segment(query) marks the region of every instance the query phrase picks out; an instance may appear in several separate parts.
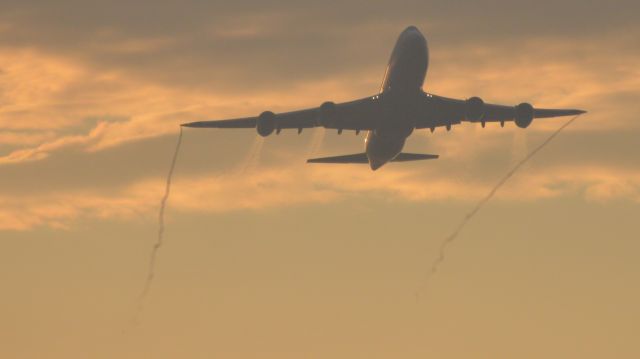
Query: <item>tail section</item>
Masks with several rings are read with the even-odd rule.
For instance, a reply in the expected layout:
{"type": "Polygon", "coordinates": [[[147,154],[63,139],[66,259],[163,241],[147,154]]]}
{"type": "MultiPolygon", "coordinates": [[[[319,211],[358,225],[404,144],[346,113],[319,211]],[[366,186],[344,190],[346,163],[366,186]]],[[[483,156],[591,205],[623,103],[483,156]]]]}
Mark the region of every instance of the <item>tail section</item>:
{"type": "Polygon", "coordinates": [[[394,158],[391,162],[402,162],[411,161],[422,160],[435,159],[439,158],[439,155],[427,154],[404,153],[400,153],[399,155],[394,158]]]}
{"type": "MultiPolygon", "coordinates": [[[[368,164],[369,160],[366,153],[358,153],[360,154],[355,154],[320,158],[308,159],[306,163],[323,163],[346,164],[368,164]]],[[[403,162],[421,160],[436,159],[440,156],[437,155],[429,154],[401,153],[390,162],[403,162]]]]}
{"type": "Polygon", "coordinates": [[[368,164],[369,162],[366,153],[361,153],[357,154],[345,155],[339,156],[329,157],[309,159],[308,158],[307,163],[332,163],[351,164],[355,163],[362,164],[368,164]]]}

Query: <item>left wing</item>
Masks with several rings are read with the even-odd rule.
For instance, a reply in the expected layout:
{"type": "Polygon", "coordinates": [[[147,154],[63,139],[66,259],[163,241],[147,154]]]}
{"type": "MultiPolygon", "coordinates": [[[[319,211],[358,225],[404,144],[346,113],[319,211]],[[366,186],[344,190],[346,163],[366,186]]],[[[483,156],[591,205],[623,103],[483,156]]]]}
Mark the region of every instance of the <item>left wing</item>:
{"type": "Polygon", "coordinates": [[[484,103],[479,97],[474,97],[467,100],[461,100],[448,98],[429,94],[425,94],[422,104],[418,110],[419,114],[416,124],[416,128],[433,128],[443,126],[449,127],[463,121],[484,123],[489,122],[500,122],[503,126],[505,122],[514,121],[520,127],[528,127],[534,118],[545,118],[578,115],[586,112],[585,111],[576,109],[537,109],[527,103],[522,103],[516,106],[509,106],[490,104],[484,103]]]}
{"type": "Polygon", "coordinates": [[[265,133],[271,133],[274,129],[278,132],[283,129],[296,129],[300,131],[305,128],[310,128],[322,126],[328,128],[355,130],[369,130],[375,128],[378,109],[380,102],[379,96],[373,96],[338,104],[331,102],[326,102],[319,107],[276,114],[269,112],[264,112],[260,116],[225,120],[204,121],[182,124],[182,126],[200,128],[257,128],[261,122],[266,126],[265,133]]]}

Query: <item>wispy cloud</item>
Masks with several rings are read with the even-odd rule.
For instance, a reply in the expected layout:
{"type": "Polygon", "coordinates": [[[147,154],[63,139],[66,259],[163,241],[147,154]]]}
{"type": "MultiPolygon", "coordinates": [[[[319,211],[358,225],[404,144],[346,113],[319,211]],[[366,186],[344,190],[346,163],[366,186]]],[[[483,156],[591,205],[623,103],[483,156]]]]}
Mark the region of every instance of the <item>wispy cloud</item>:
{"type": "MultiPolygon", "coordinates": [[[[372,173],[361,166],[291,167],[260,168],[240,175],[210,174],[176,179],[169,205],[172,211],[208,213],[251,210],[336,202],[364,197],[388,201],[419,202],[474,201],[484,196],[493,183],[488,179],[472,181],[462,179],[455,181],[450,174],[433,171],[412,171],[396,167],[372,173]]],[[[119,189],[69,191],[30,196],[0,196],[0,230],[26,230],[42,226],[65,229],[79,219],[107,219],[128,220],[154,217],[164,185],[163,179],[144,179],[119,189]]],[[[515,178],[496,195],[500,201],[531,201],[579,195],[589,201],[605,202],[615,200],[640,202],[640,169],[636,172],[618,168],[589,166],[536,170],[515,178]]]]}
{"type": "MultiPolygon", "coordinates": [[[[71,57],[40,52],[32,49],[6,49],[0,50],[0,84],[3,105],[0,109],[0,125],[7,129],[27,129],[35,131],[47,131],[48,142],[7,155],[1,162],[13,162],[22,158],[26,160],[41,159],[46,156],[24,156],[24,152],[41,152],[36,148],[43,146],[53,152],[59,143],[71,141],[68,129],[83,123],[85,119],[117,116],[129,119],[116,123],[97,123],[95,129],[74,135],[92,138],[84,143],[84,150],[94,151],[132,141],[163,135],[174,131],[178,123],[190,120],[254,114],[267,109],[278,111],[297,107],[314,106],[325,100],[342,100],[369,95],[376,87],[370,79],[379,79],[379,73],[357,71],[346,78],[330,78],[320,81],[302,83],[286,90],[239,93],[222,93],[155,82],[151,79],[131,78],[130,74],[117,69],[106,71],[71,57]],[[365,93],[363,83],[371,83],[371,89],[365,93]],[[50,138],[52,130],[61,133],[57,138],[50,138]]],[[[527,100],[542,106],[559,107],[582,107],[590,110],[589,119],[573,129],[597,131],[638,127],[630,113],[639,106],[630,94],[640,91],[640,77],[635,66],[637,58],[632,55],[614,57],[607,55],[626,43],[603,37],[598,41],[605,49],[600,57],[585,56],[592,45],[585,41],[562,46],[552,40],[526,40],[515,53],[511,48],[471,46],[436,50],[426,88],[442,94],[461,97],[480,95],[489,101],[516,103],[527,100]],[[495,53],[510,53],[509,57],[496,57],[495,53]],[[594,61],[598,66],[604,71],[593,71],[594,61]],[[552,52],[553,57],[543,56],[552,52]]],[[[140,44],[144,48],[164,45],[167,40],[131,40],[130,44],[140,44]]],[[[556,125],[551,121],[538,121],[530,130],[551,131],[556,125]]],[[[25,146],[34,145],[30,140],[25,146]]]]}
{"type": "MultiPolygon", "coordinates": [[[[0,155],[0,169],[43,162],[66,151],[91,155],[128,144],[144,145],[144,141],[177,132],[177,124],[187,121],[252,115],[268,109],[276,112],[314,106],[326,100],[344,101],[376,92],[386,59],[380,58],[376,67],[349,62],[344,66],[327,67],[327,77],[282,76],[282,59],[266,52],[264,61],[276,73],[264,78],[261,68],[246,67],[247,74],[238,75],[229,59],[210,59],[210,67],[172,65],[183,77],[165,76],[166,68],[148,61],[148,72],[127,65],[133,56],[150,56],[186,46],[180,39],[166,36],[120,36],[102,28],[104,42],[83,52],[17,45],[0,47],[0,144],[6,152],[0,155]],[[207,79],[213,68],[229,86],[193,85],[193,78],[207,79]],[[104,63],[96,54],[113,54],[113,63],[104,63]]],[[[636,51],[622,51],[635,36],[633,31],[626,33],[612,32],[573,41],[558,41],[548,37],[523,39],[519,42],[504,41],[483,45],[466,42],[440,48],[432,46],[432,59],[425,89],[444,95],[462,97],[481,95],[485,100],[515,104],[523,100],[547,107],[583,107],[591,112],[568,131],[613,134],[640,130],[634,114],[640,110],[636,95],[640,90],[636,51]]],[[[183,211],[214,211],[249,210],[337,201],[363,195],[401,201],[421,201],[476,200],[491,186],[490,170],[482,169],[472,181],[464,171],[474,160],[491,161],[490,154],[510,152],[515,159],[526,149],[527,135],[513,127],[484,129],[469,124],[456,128],[452,134],[426,134],[431,148],[440,153],[450,166],[427,166],[420,170],[391,166],[373,174],[361,167],[299,167],[284,165],[268,166],[241,176],[210,173],[177,178],[170,207],[183,211]]],[[[82,218],[129,218],[154,212],[162,187],[162,180],[139,176],[109,188],[39,190],[37,194],[13,196],[9,187],[0,196],[0,228],[22,230],[43,226],[63,228],[82,218]]],[[[638,201],[639,168],[586,159],[577,164],[572,162],[543,166],[525,176],[518,176],[497,195],[504,200],[531,200],[576,194],[594,202],[624,199],[638,201]]],[[[233,44],[256,44],[249,41],[269,27],[272,17],[266,16],[248,25],[218,23],[203,30],[210,41],[239,40],[233,44]]],[[[557,121],[537,121],[526,133],[533,134],[555,130],[557,121]]],[[[380,47],[373,39],[348,36],[341,39],[343,48],[359,40],[380,47]]],[[[580,144],[582,150],[589,150],[589,144],[580,144]]],[[[622,156],[638,156],[629,150],[622,156]]]]}

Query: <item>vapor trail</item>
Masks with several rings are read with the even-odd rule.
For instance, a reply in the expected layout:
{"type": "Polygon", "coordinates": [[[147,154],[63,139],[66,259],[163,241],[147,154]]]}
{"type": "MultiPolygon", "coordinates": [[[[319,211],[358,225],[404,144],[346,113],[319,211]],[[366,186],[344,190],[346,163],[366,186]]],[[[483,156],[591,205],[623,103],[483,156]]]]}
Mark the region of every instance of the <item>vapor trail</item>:
{"type": "Polygon", "coordinates": [[[139,297],[138,310],[137,315],[142,311],[142,306],[151,286],[155,273],[155,266],[157,253],[163,244],[164,230],[165,227],[164,222],[164,215],[167,202],[169,198],[171,186],[171,182],[179,151],[181,144],[183,132],[181,126],[176,146],[166,181],[165,191],[160,203],[160,206],[158,218],[158,231],[157,240],[151,250],[148,273],[143,289],[139,297]]]}
{"type": "Polygon", "coordinates": [[[317,127],[314,131],[310,142],[308,148],[306,156],[309,158],[313,157],[320,150],[323,143],[326,133],[326,129],[323,127],[317,127]]]}
{"type": "Polygon", "coordinates": [[[440,264],[445,260],[445,252],[448,247],[456,238],[468,223],[484,206],[487,202],[493,198],[496,193],[518,170],[548,144],[561,132],[578,118],[581,115],[576,115],[564,124],[553,133],[549,137],[533,150],[523,159],[516,164],[510,171],[506,173],[484,198],[479,201],[473,209],[464,217],[460,223],[449,236],[444,239],[439,248],[439,255],[434,261],[421,287],[416,292],[416,298],[419,299],[419,294],[428,287],[430,280],[438,271],[440,264]]]}
{"type": "Polygon", "coordinates": [[[258,165],[260,157],[264,143],[264,137],[257,135],[252,145],[247,154],[240,164],[236,167],[237,175],[241,175],[249,170],[253,170],[258,165]]]}

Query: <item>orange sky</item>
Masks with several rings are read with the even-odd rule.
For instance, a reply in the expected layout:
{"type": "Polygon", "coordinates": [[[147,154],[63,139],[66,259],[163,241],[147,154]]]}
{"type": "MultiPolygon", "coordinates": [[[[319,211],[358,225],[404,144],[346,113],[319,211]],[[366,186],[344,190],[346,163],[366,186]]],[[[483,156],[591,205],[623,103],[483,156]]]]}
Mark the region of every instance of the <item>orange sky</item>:
{"type": "Polygon", "coordinates": [[[634,358],[640,356],[638,303],[640,186],[639,106],[640,81],[637,14],[640,9],[634,2],[536,2],[489,1],[472,3],[408,1],[397,5],[349,0],[335,6],[281,2],[176,2],[90,4],[66,0],[54,4],[11,0],[0,13],[0,283],[4,283],[0,306],[0,356],[12,358],[214,357],[235,358],[397,357],[484,358],[634,358]],[[328,100],[339,102],[376,93],[397,34],[412,23],[428,37],[431,59],[424,90],[450,97],[480,96],[488,102],[510,104],[527,101],[541,107],[583,108],[589,111],[521,170],[458,237],[427,294],[416,304],[414,294],[445,236],[506,171],[564,122],[560,119],[535,122],[529,129],[463,124],[450,131],[416,131],[406,146],[408,151],[440,154],[440,159],[426,163],[392,164],[374,173],[361,166],[309,166],[306,157],[360,152],[364,137],[316,129],[297,136],[293,130],[261,140],[253,131],[185,130],[167,214],[166,242],[158,256],[158,272],[137,328],[130,325],[156,233],[157,210],[180,123],[318,106],[328,100]]]}

